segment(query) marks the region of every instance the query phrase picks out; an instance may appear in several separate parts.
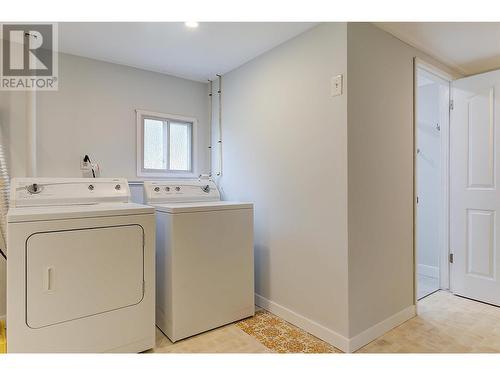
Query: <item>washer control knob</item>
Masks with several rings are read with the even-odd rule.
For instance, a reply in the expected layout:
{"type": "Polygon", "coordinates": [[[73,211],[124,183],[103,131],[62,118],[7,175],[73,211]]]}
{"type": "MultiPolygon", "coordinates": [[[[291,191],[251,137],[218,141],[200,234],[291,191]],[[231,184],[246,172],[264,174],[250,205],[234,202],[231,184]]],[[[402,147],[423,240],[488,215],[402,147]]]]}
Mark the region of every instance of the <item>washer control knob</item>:
{"type": "Polygon", "coordinates": [[[89,190],[92,191],[94,190],[94,185],[90,184],[88,187],[89,190]]]}
{"type": "Polygon", "coordinates": [[[165,187],[165,191],[169,192],[170,191],[170,187],[166,186],[168,187],[165,187]]]}
{"type": "Polygon", "coordinates": [[[180,191],[182,189],[178,186],[176,187],[175,188],[176,191],[180,191]]]}
{"type": "Polygon", "coordinates": [[[120,190],[121,189],[121,185],[117,184],[116,186],[115,184],[115,190],[120,190]]]}
{"type": "Polygon", "coordinates": [[[160,190],[160,189],[158,186],[154,188],[155,193],[156,192],[159,192],[160,190]]]}

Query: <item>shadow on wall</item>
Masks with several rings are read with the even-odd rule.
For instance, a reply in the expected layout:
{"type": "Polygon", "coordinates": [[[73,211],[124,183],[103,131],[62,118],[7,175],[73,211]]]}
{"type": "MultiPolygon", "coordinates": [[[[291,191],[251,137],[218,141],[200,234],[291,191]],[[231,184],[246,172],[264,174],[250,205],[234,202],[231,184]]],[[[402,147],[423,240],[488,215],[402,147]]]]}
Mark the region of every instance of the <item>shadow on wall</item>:
{"type": "Polygon", "coordinates": [[[255,285],[255,293],[256,293],[269,299],[271,295],[270,281],[268,276],[271,271],[270,248],[267,246],[254,244],[254,261],[255,265],[254,269],[255,285]]]}

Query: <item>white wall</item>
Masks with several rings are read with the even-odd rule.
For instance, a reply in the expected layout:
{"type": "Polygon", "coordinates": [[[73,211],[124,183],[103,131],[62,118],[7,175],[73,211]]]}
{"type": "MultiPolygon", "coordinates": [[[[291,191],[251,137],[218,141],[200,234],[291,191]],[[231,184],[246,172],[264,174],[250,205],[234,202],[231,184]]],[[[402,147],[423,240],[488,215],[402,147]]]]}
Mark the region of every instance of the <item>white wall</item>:
{"type": "Polygon", "coordinates": [[[417,56],[453,74],[448,68],[389,34],[368,23],[349,23],[347,35],[348,67],[348,113],[349,221],[349,334],[354,337],[382,322],[387,321],[397,324],[397,319],[407,318],[414,304],[413,233],[413,58],[417,56]]]}
{"type": "MultiPolygon", "coordinates": [[[[256,293],[266,299],[276,311],[299,324],[325,328],[319,331],[347,335],[347,164],[346,95],[332,98],[330,94],[330,80],[333,75],[346,74],[346,23],[320,25],[268,52],[224,76],[222,89],[224,170],[221,184],[225,199],[250,201],[255,203],[255,239],[256,293]]],[[[217,107],[216,102],[213,108],[216,116],[217,107]]],[[[214,82],[214,93],[219,86],[214,82]]]]}
{"type": "Polygon", "coordinates": [[[135,109],[144,109],[159,112],[190,116],[198,119],[198,172],[206,173],[208,167],[206,163],[208,152],[208,119],[207,84],[114,64],[64,54],[60,54],[59,65],[59,90],[55,92],[40,92],[37,97],[38,155],[38,176],[81,177],[80,158],[87,153],[101,164],[101,177],[124,177],[136,181],[136,118],[135,109]]]}
{"type": "Polygon", "coordinates": [[[419,199],[417,219],[417,263],[421,271],[417,267],[417,272],[425,272],[428,277],[430,270],[435,270],[437,278],[438,273],[440,249],[442,195],[441,190],[441,132],[436,129],[436,125],[440,122],[439,101],[439,87],[437,83],[432,82],[418,88],[417,112],[417,143],[419,151],[417,159],[417,192],[419,199]]]}

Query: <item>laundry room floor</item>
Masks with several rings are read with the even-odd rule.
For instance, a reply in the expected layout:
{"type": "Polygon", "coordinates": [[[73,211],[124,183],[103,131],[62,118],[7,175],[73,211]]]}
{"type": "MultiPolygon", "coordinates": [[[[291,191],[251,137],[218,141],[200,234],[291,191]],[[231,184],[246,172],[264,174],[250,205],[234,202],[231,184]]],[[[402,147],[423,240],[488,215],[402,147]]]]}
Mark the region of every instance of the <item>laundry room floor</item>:
{"type": "Polygon", "coordinates": [[[418,301],[418,315],[392,330],[373,342],[360,349],[359,352],[368,353],[384,352],[389,353],[500,353],[500,308],[495,306],[460,297],[446,291],[440,290],[418,301]]]}
{"type": "Polygon", "coordinates": [[[157,327],[157,334],[156,347],[149,352],[160,353],[332,353],[341,351],[299,328],[264,310],[257,308],[255,316],[229,325],[200,334],[173,344],[157,327]]]}
{"type": "MultiPolygon", "coordinates": [[[[411,319],[360,349],[358,353],[472,353],[477,352],[500,353],[500,308],[456,296],[446,291],[439,291],[424,298],[418,302],[419,315],[411,319]]],[[[255,316],[178,342],[174,344],[157,328],[156,347],[148,352],[157,353],[341,353],[338,349],[264,310],[259,309],[255,316]]]]}

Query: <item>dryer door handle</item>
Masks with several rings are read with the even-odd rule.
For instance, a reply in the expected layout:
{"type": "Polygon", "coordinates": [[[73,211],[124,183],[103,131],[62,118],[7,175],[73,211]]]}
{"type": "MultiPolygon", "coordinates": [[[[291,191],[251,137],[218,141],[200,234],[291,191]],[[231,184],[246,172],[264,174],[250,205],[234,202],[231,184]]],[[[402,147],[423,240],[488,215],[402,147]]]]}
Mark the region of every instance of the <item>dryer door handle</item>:
{"type": "Polygon", "coordinates": [[[55,287],[55,271],[54,267],[47,267],[46,272],[44,279],[44,287],[45,291],[49,292],[54,291],[55,287]]]}

